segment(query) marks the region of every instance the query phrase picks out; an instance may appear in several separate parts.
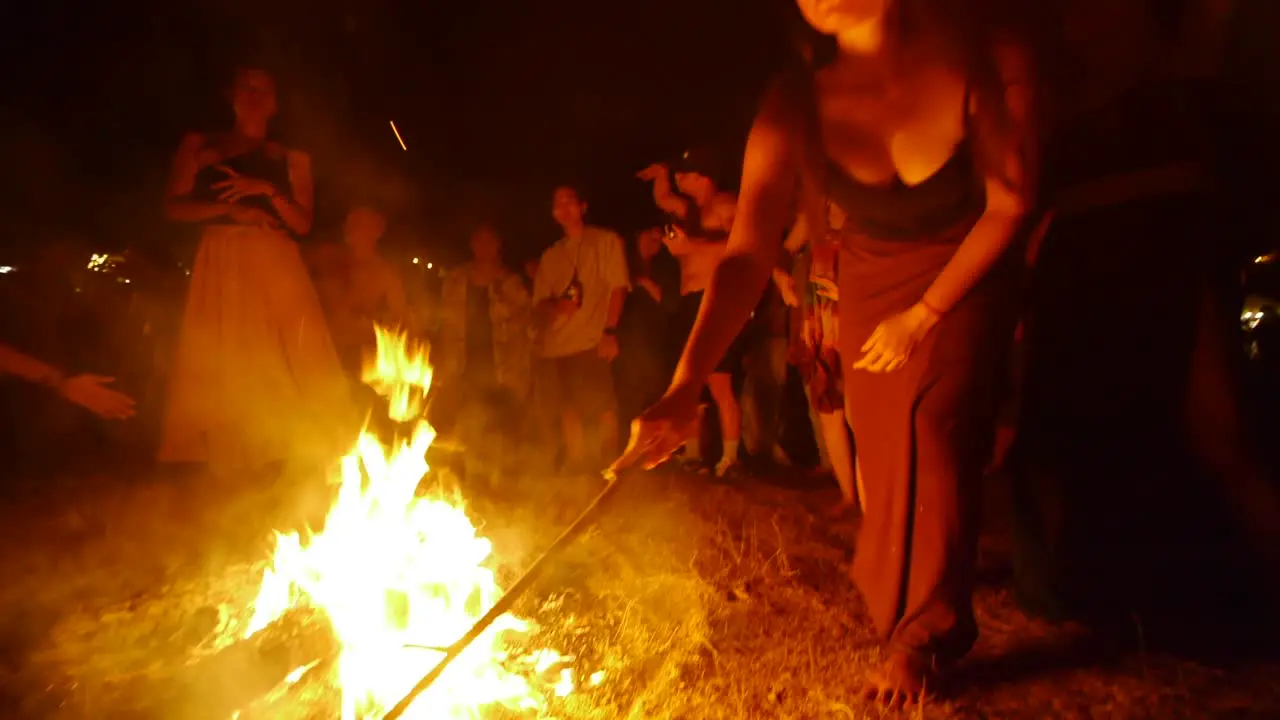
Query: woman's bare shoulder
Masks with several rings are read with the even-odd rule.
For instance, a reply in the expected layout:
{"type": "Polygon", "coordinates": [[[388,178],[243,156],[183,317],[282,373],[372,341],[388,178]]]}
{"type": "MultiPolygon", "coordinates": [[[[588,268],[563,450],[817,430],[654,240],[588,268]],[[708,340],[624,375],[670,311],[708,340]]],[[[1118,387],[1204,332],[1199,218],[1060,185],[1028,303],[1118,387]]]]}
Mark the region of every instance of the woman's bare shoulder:
{"type": "Polygon", "coordinates": [[[804,68],[780,72],[770,79],[765,88],[757,116],[757,123],[763,122],[781,127],[785,127],[798,118],[805,102],[812,101],[814,90],[823,80],[823,69],[815,70],[804,68]]]}

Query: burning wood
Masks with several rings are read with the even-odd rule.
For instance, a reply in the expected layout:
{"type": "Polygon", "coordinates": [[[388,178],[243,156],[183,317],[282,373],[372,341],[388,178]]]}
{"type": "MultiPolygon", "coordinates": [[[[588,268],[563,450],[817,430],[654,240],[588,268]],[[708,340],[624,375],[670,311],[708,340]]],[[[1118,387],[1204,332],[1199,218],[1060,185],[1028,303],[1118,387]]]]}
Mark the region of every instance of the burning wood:
{"type": "Polygon", "coordinates": [[[250,638],[244,639],[192,665],[167,691],[153,692],[155,696],[145,717],[180,718],[184,720],[223,720],[285,683],[298,668],[311,666],[336,656],[340,649],[331,624],[320,614],[310,609],[301,608],[288,611],[250,638]]]}
{"type": "MultiPolygon", "coordinates": [[[[606,478],[608,483],[598,496],[537,560],[533,563],[500,600],[481,618],[444,654],[434,668],[413,686],[409,693],[386,714],[383,720],[398,720],[412,707],[418,697],[424,693],[445,673],[449,666],[453,662],[497,620],[508,612],[523,593],[538,579],[550,560],[555,558],[585,530],[593,525],[598,516],[622,486],[613,476],[606,478]]],[[[569,690],[572,685],[570,676],[569,690]]]]}
{"type": "MultiPolygon", "coordinates": [[[[532,624],[501,609],[484,616],[504,596],[491,567],[491,545],[457,504],[440,497],[419,498],[415,493],[428,468],[425,456],[435,436],[427,422],[418,419],[410,437],[389,450],[372,433],[362,433],[353,452],[343,459],[339,492],[322,531],[304,540],[298,533],[279,534],[272,566],[265,572],[246,637],[251,638],[299,607],[314,607],[330,621],[338,646],[335,664],[343,720],[379,717],[445,657],[452,661],[440,682],[413,705],[399,708],[413,718],[479,718],[489,706],[500,705],[519,711],[542,710],[549,698],[573,692],[572,670],[565,670],[551,688],[539,679],[540,671],[565,659],[550,648],[520,655],[509,642],[511,634],[528,634],[532,624]]],[[[432,377],[425,348],[379,328],[377,361],[365,372],[365,380],[389,401],[389,415],[399,423],[419,418],[432,377]]],[[[303,655],[277,679],[298,672],[318,658],[303,655]]],[[[258,686],[253,699],[267,691],[258,686]]]]}

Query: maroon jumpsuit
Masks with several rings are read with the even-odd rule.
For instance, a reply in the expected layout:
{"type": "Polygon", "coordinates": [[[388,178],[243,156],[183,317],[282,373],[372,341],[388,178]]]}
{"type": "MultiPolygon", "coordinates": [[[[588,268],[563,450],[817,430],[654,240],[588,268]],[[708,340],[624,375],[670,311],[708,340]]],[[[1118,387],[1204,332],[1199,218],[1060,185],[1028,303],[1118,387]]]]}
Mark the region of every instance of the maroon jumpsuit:
{"type": "Polygon", "coordinates": [[[1004,386],[1013,327],[1014,253],[1008,253],[969,294],[947,312],[897,371],[877,374],[851,368],[877,324],[919,302],[985,209],[985,193],[970,139],[965,139],[944,166],[923,183],[909,187],[899,181],[879,187],[862,184],[828,160],[825,192],[849,215],[841,240],[839,287],[841,298],[840,340],[845,369],[846,406],[866,484],[867,507],[857,541],[853,573],[874,622],[892,652],[906,652],[945,662],[957,659],[970,649],[977,636],[972,604],[983,468],[992,448],[999,397],[1004,386]]]}

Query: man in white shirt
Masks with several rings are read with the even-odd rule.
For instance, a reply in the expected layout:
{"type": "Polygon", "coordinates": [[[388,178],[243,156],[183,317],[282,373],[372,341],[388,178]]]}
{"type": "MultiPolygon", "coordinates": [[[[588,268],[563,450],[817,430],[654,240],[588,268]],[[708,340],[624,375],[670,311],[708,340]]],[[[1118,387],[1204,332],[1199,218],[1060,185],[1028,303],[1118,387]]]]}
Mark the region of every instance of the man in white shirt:
{"type": "Polygon", "coordinates": [[[611,364],[618,354],[616,328],[630,283],[623,241],[616,232],[585,224],[586,204],[574,188],[560,185],[553,193],[552,215],[564,231],[564,237],[543,253],[535,278],[533,295],[540,334],[540,353],[535,368],[535,396],[542,411],[559,418],[565,442],[567,466],[575,471],[596,470],[616,455],[618,444],[617,418],[611,364]],[[600,428],[600,457],[587,458],[583,429],[585,422],[600,428]]]}

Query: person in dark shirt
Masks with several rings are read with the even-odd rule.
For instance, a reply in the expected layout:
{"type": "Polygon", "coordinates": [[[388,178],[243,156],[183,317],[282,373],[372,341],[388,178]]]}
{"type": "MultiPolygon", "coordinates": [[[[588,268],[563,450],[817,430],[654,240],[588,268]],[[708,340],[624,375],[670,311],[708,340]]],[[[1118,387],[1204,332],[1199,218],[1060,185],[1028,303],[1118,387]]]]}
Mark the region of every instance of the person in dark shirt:
{"type": "Polygon", "coordinates": [[[630,260],[632,286],[625,304],[619,326],[620,355],[614,366],[620,406],[620,419],[626,427],[644,409],[660,398],[671,376],[678,348],[670,332],[670,323],[680,301],[680,272],[678,262],[664,249],[661,227],[648,227],[637,234],[630,260]]]}

